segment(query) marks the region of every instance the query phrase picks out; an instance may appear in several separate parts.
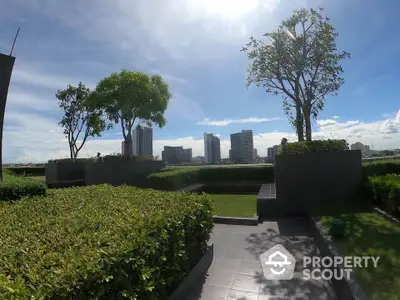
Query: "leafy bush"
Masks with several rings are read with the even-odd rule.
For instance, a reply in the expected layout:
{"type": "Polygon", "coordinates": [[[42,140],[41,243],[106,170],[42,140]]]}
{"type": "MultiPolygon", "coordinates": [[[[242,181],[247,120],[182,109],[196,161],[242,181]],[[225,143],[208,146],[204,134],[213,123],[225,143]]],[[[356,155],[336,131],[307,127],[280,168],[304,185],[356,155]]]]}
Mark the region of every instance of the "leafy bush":
{"type": "Polygon", "coordinates": [[[13,204],[0,202],[0,242],[0,299],[73,299],[77,300],[90,299],[166,299],[185,277],[206,250],[213,224],[212,202],[208,196],[182,193],[170,193],[124,186],[116,187],[103,185],[49,191],[47,197],[37,197],[32,201],[24,199],[13,204]]]}
{"type": "Polygon", "coordinates": [[[284,152],[281,144],[278,148],[277,154],[298,154],[310,152],[329,151],[342,151],[349,150],[349,146],[346,140],[315,140],[311,141],[304,141],[300,142],[286,143],[284,152]]]}
{"type": "Polygon", "coordinates": [[[42,167],[9,167],[3,170],[9,172],[9,174],[17,175],[32,176],[45,176],[45,168],[44,166],[42,167]]]}
{"type": "Polygon", "coordinates": [[[28,196],[31,197],[37,195],[46,195],[46,186],[43,182],[36,180],[19,176],[10,175],[6,172],[3,176],[3,181],[0,182],[0,201],[10,201],[17,200],[24,196],[28,196]]]}
{"type": "Polygon", "coordinates": [[[375,204],[379,205],[390,214],[394,214],[399,215],[400,211],[400,174],[387,174],[382,176],[376,176],[368,177],[368,185],[372,193],[375,204]]]}
{"type": "Polygon", "coordinates": [[[100,160],[103,161],[108,161],[121,160],[138,161],[136,162],[153,160],[152,156],[141,155],[137,156],[130,156],[126,157],[120,154],[115,154],[113,155],[108,155],[100,157],[100,160]]]}
{"type": "Polygon", "coordinates": [[[147,182],[147,187],[166,190],[173,189],[178,189],[193,184],[226,181],[253,181],[274,182],[274,168],[271,166],[259,166],[255,167],[202,167],[184,168],[164,169],[157,173],[150,175],[147,182]]]}
{"type": "MultiPolygon", "coordinates": [[[[61,159],[49,160],[48,163],[71,163],[73,160],[69,158],[63,158],[61,159]]],[[[76,157],[75,162],[83,163],[87,162],[91,162],[92,160],[92,158],[77,158],[76,157]]]]}

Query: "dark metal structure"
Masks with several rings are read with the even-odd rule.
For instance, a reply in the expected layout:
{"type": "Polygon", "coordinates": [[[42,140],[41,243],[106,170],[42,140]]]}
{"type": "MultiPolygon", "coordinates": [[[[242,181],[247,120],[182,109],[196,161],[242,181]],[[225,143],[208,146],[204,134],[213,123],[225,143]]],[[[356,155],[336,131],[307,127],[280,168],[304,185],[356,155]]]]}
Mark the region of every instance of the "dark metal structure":
{"type": "Polygon", "coordinates": [[[2,166],[2,152],[3,130],[4,118],[7,98],[9,85],[14,64],[15,58],[10,55],[0,54],[0,178],[3,179],[2,166]]]}

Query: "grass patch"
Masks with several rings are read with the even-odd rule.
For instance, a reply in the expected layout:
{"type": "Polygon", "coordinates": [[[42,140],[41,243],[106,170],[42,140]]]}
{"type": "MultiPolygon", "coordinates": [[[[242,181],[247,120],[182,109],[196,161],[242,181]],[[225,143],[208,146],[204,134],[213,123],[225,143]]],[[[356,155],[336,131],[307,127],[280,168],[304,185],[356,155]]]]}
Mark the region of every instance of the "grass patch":
{"type": "MultiPolygon", "coordinates": [[[[346,221],[346,232],[344,238],[335,241],[343,256],[380,256],[378,263],[378,267],[374,268],[372,265],[365,268],[355,270],[356,276],[365,292],[371,300],[379,300],[383,299],[394,300],[400,299],[400,226],[390,222],[383,217],[373,212],[363,212],[365,213],[343,214],[334,216],[346,221]]],[[[321,219],[323,226],[328,230],[333,217],[325,217],[321,219]]]]}
{"type": "Polygon", "coordinates": [[[240,217],[254,217],[256,214],[256,203],[257,195],[242,195],[220,194],[211,194],[208,196],[214,201],[215,214],[219,216],[240,217]]]}
{"type": "Polygon", "coordinates": [[[44,176],[27,176],[27,178],[33,179],[38,181],[43,182],[45,183],[46,181],[46,177],[44,176]]]}

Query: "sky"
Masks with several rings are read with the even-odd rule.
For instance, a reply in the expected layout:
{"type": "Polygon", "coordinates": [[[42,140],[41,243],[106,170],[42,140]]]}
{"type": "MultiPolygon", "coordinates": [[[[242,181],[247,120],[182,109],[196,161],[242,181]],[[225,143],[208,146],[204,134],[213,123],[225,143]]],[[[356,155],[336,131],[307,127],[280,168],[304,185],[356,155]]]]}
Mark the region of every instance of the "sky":
{"type": "MultiPolygon", "coordinates": [[[[337,48],[351,53],[351,59],[343,62],[345,84],[341,88],[337,96],[327,97],[323,111],[313,123],[313,138],[346,138],[350,144],[358,141],[377,149],[400,148],[400,100],[398,91],[400,72],[398,57],[400,50],[400,33],[397,19],[400,2],[389,0],[378,1],[344,0],[143,0],[88,0],[84,1],[72,0],[1,0],[4,9],[0,10],[0,52],[8,54],[17,28],[22,26],[13,54],[16,58],[7,103],[3,139],[3,162],[44,162],[69,155],[68,144],[58,123],[63,116],[54,93],[70,84],[76,85],[80,80],[92,89],[103,78],[124,68],[160,74],[170,86],[172,96],[166,113],[167,125],[162,128],[154,128],[154,155],[160,155],[164,145],[192,147],[194,156],[204,155],[203,132],[210,132],[220,136],[222,157],[227,157],[230,146],[230,134],[247,128],[254,131],[254,145],[260,156],[266,156],[268,147],[278,143],[284,137],[295,142],[296,136],[284,113],[280,96],[269,95],[261,88],[245,87],[246,69],[249,62],[246,54],[240,51],[252,35],[260,39],[264,33],[272,31],[297,8],[317,8],[322,5],[338,33],[337,48]]],[[[81,157],[95,156],[97,152],[104,154],[120,153],[122,133],[119,123],[98,138],[90,138],[79,153],[81,157]]]]}

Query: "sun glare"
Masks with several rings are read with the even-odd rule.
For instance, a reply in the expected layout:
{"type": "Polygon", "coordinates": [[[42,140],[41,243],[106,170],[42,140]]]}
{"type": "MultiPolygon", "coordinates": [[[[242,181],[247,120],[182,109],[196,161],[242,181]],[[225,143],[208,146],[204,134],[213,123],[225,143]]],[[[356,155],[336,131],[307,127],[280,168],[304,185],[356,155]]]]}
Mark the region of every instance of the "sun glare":
{"type": "Polygon", "coordinates": [[[211,15],[215,15],[225,19],[238,19],[251,12],[255,10],[259,6],[260,2],[259,0],[204,0],[202,1],[206,8],[206,13],[211,15]]]}

